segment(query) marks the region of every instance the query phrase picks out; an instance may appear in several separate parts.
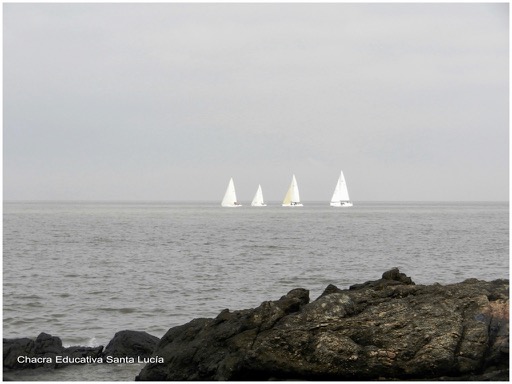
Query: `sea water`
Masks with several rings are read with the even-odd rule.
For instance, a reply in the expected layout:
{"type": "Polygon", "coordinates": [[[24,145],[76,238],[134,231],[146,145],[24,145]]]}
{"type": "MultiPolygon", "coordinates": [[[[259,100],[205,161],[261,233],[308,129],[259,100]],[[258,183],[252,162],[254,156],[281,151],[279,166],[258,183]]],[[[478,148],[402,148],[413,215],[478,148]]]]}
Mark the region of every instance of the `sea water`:
{"type": "MultiPolygon", "coordinates": [[[[105,346],[116,332],[127,329],[147,332],[160,338],[170,328],[200,317],[214,317],[225,308],[232,310],[252,308],[267,300],[276,300],[296,287],[307,288],[313,301],[329,283],[344,289],[350,285],[380,278],[383,272],[395,266],[411,277],[416,284],[453,283],[469,278],[490,280],[509,277],[509,202],[498,203],[356,202],[352,208],[333,208],[324,203],[305,203],[304,207],[282,207],[277,202],[266,207],[221,208],[218,202],[185,203],[4,202],[3,211],[3,338],[26,337],[35,338],[41,331],[60,337],[65,345],[105,346]]],[[[13,378],[27,380],[131,380],[142,367],[104,366],[77,366],[51,371],[36,370],[19,373],[13,378]]]]}

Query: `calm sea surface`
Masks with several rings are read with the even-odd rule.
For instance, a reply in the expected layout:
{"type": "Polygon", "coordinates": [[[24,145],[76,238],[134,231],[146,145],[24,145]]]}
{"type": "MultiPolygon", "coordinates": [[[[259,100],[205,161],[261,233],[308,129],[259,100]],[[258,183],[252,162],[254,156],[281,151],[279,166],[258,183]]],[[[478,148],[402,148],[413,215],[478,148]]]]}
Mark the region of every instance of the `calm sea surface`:
{"type": "MultiPolygon", "coordinates": [[[[127,329],[144,331],[160,337],[171,327],[185,323],[197,317],[214,317],[225,308],[232,310],[255,307],[265,300],[275,300],[296,287],[308,288],[313,301],[329,283],[345,289],[350,285],[380,278],[382,272],[396,266],[419,284],[458,282],[471,277],[487,280],[509,277],[509,203],[357,203],[351,208],[332,208],[322,203],[310,203],[301,208],[283,208],[277,202],[266,207],[221,208],[219,203],[105,203],[51,202],[17,203],[5,202],[3,209],[3,337],[35,337],[42,331],[62,338],[64,345],[106,345],[117,331],[127,329]]],[[[132,372],[123,378],[120,367],[97,367],[92,374],[90,367],[69,367],[56,372],[21,377],[28,380],[112,380],[133,378],[132,372]]],[[[130,367],[136,374],[142,367],[130,367]]]]}

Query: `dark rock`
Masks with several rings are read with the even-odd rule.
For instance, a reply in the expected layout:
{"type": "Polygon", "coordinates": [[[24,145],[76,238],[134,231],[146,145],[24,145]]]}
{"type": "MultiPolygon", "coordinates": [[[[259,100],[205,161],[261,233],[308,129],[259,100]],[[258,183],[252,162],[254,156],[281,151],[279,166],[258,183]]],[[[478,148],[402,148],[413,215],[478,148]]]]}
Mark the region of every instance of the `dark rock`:
{"type": "Polygon", "coordinates": [[[23,362],[19,364],[17,360],[19,356],[34,356],[34,341],[28,338],[19,338],[15,339],[3,339],[3,369],[16,369],[31,368],[32,364],[23,362]]]}
{"type": "Polygon", "coordinates": [[[323,292],[320,297],[331,294],[332,293],[339,293],[343,291],[339,289],[339,288],[332,284],[329,284],[325,289],[323,292]]]}
{"type": "Polygon", "coordinates": [[[389,280],[396,281],[400,282],[404,284],[413,284],[412,279],[404,274],[399,272],[399,269],[395,267],[395,268],[392,269],[383,273],[382,278],[384,280],[389,280]]]}
{"type": "Polygon", "coordinates": [[[136,379],[141,380],[324,380],[469,380],[508,380],[509,327],[508,322],[508,279],[489,282],[473,279],[450,285],[415,285],[410,278],[395,269],[384,273],[382,279],[343,290],[330,285],[318,299],[310,303],[307,290],[296,289],[276,301],[263,302],[258,308],[236,311],[223,310],[215,319],[197,319],[169,330],[159,342],[153,356],[163,357],[164,362],[147,364],[136,379]]]}
{"type": "Polygon", "coordinates": [[[52,336],[43,332],[38,335],[35,341],[34,349],[36,354],[45,353],[53,353],[57,354],[62,352],[63,348],[62,342],[60,338],[52,336]]]}
{"type": "Polygon", "coordinates": [[[139,357],[143,358],[151,356],[159,340],[158,338],[145,332],[140,332],[127,330],[116,333],[103,352],[103,346],[94,347],[72,346],[64,349],[60,338],[44,333],[39,334],[35,340],[27,338],[3,339],[3,365],[4,371],[36,368],[43,367],[51,369],[63,367],[73,363],[98,363],[105,362],[106,356],[119,357],[139,357]]]}
{"type": "Polygon", "coordinates": [[[58,363],[56,356],[73,358],[88,357],[98,359],[101,355],[104,346],[94,347],[75,347],[63,348],[61,339],[42,332],[35,340],[25,338],[7,339],[3,339],[3,367],[4,371],[12,370],[27,369],[42,367],[49,368],[57,368],[69,365],[66,363],[58,363]]]}
{"type": "Polygon", "coordinates": [[[121,357],[147,357],[151,356],[156,346],[160,339],[145,332],[126,330],[116,333],[105,349],[104,356],[121,357]]]}
{"type": "Polygon", "coordinates": [[[353,290],[367,288],[382,289],[388,286],[397,285],[413,285],[415,284],[412,279],[404,274],[399,272],[399,269],[396,267],[388,271],[384,272],[381,279],[373,281],[369,281],[362,284],[356,284],[349,287],[353,290]]]}

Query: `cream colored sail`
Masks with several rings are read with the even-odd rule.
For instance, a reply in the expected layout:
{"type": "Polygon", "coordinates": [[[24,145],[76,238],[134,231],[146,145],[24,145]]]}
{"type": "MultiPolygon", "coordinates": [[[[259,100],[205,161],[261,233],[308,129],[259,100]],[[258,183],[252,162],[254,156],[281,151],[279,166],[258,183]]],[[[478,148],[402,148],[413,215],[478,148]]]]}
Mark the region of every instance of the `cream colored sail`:
{"type": "Polygon", "coordinates": [[[260,207],[266,206],[266,204],[264,202],[261,185],[259,185],[256,193],[252,201],[251,206],[260,207]]]}
{"type": "Polygon", "coordinates": [[[238,207],[242,205],[237,201],[236,193],[234,185],[233,178],[231,178],[228,184],[228,186],[221,204],[222,207],[238,207]]]}
{"type": "Polygon", "coordinates": [[[291,184],[283,201],[282,206],[290,207],[295,206],[303,206],[303,205],[300,201],[299,191],[297,182],[295,176],[296,175],[293,175],[291,184]]]}

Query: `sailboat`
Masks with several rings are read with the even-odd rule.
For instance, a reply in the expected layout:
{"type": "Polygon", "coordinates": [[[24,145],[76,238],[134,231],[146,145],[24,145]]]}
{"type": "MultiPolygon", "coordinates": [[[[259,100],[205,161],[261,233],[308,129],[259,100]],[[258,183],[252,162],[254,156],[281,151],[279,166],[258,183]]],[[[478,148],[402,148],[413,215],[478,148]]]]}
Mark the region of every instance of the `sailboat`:
{"type": "Polygon", "coordinates": [[[300,201],[299,192],[297,182],[295,176],[296,175],[293,175],[291,184],[283,201],[282,206],[289,207],[302,207],[303,205],[300,201]]]}
{"type": "Polygon", "coordinates": [[[351,207],[354,205],[350,201],[347,186],[343,172],[342,170],[335,188],[333,195],[331,199],[330,206],[337,207],[351,207]]]}
{"type": "Polygon", "coordinates": [[[222,207],[239,207],[242,205],[237,201],[236,194],[236,193],[234,185],[233,178],[231,178],[228,184],[228,186],[221,204],[222,207]]]}
{"type": "Polygon", "coordinates": [[[251,206],[260,207],[266,206],[266,204],[264,202],[261,185],[259,185],[256,193],[252,201],[251,206]]]}

